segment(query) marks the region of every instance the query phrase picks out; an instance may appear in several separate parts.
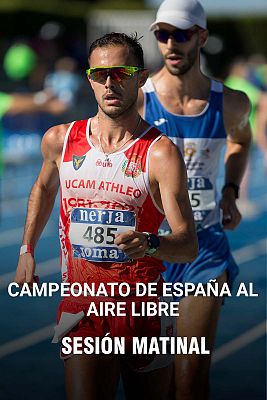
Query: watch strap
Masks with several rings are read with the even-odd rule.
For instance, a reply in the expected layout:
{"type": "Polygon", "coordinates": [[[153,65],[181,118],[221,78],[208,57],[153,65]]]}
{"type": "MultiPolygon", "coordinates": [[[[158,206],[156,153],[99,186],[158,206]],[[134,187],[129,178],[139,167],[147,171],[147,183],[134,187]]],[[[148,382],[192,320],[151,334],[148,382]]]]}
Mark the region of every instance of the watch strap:
{"type": "Polygon", "coordinates": [[[160,244],[160,240],[159,240],[158,236],[152,233],[147,232],[143,232],[147,237],[148,247],[146,251],[145,250],[145,255],[152,256],[158,249],[160,244]]]}
{"type": "Polygon", "coordinates": [[[237,184],[230,182],[226,183],[222,188],[222,193],[223,193],[225,189],[229,187],[233,189],[234,190],[235,198],[238,199],[239,197],[239,186],[237,184]]]}

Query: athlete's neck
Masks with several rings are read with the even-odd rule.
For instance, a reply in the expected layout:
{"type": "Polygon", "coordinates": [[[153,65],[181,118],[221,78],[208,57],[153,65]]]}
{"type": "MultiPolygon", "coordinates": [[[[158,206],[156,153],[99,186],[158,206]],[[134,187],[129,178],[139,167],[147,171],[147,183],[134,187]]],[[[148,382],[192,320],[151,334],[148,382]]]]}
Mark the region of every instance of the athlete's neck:
{"type": "Polygon", "coordinates": [[[152,78],[154,84],[157,92],[159,95],[164,96],[168,94],[168,96],[173,96],[180,99],[181,101],[186,100],[194,99],[195,98],[199,99],[208,100],[209,96],[210,88],[210,79],[201,72],[198,65],[192,67],[189,71],[181,75],[174,75],[169,72],[165,66],[152,78]]]}
{"type": "Polygon", "coordinates": [[[130,114],[119,116],[115,118],[110,117],[99,110],[97,114],[91,121],[91,132],[93,137],[97,138],[101,137],[104,142],[109,145],[115,145],[126,140],[133,140],[139,135],[140,131],[140,127],[142,124],[141,118],[137,111],[133,110],[130,114]]]}

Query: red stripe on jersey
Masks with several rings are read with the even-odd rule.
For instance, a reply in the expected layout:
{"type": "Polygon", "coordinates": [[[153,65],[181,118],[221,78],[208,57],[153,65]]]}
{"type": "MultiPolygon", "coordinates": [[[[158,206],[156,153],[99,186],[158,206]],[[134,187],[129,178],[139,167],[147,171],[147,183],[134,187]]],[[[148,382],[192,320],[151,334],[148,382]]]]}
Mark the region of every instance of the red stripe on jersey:
{"type": "Polygon", "coordinates": [[[69,138],[68,136],[67,141],[64,157],[63,162],[67,162],[72,161],[72,159],[73,155],[77,156],[81,156],[87,153],[90,149],[91,148],[87,140],[86,133],[86,129],[88,121],[89,120],[83,120],[81,121],[76,121],[73,126],[69,134],[69,138]]]}
{"type": "Polygon", "coordinates": [[[68,218],[66,214],[67,210],[66,211],[63,207],[62,195],[62,191],[60,187],[60,217],[62,222],[64,226],[66,226],[68,221],[68,218]]]}

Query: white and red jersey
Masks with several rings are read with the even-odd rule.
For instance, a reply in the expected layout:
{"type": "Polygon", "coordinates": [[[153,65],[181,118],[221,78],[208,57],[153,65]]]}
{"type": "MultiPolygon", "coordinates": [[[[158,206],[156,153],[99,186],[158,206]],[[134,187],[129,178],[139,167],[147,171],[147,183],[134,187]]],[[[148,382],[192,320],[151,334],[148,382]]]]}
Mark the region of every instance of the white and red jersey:
{"type": "Polygon", "coordinates": [[[62,275],[63,281],[72,283],[77,282],[83,283],[98,282],[126,282],[133,285],[137,282],[150,282],[156,280],[165,269],[161,261],[150,257],[146,257],[131,261],[114,243],[115,235],[124,231],[133,230],[157,233],[159,227],[164,217],[163,211],[157,206],[150,189],[148,172],[149,162],[149,155],[151,147],[162,135],[156,128],[150,127],[141,135],[123,150],[108,154],[109,161],[105,161],[105,155],[91,143],[89,134],[90,120],[73,122],[69,128],[65,138],[60,169],[61,202],[60,207],[60,235],[62,262],[62,275]]]}

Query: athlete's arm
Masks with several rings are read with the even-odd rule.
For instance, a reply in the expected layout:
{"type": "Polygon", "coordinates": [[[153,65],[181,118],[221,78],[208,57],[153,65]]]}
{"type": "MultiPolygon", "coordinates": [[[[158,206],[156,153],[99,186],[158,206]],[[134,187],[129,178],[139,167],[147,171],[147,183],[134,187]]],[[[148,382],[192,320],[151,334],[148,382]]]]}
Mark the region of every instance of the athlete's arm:
{"type": "Polygon", "coordinates": [[[8,108],[6,112],[8,114],[14,115],[26,113],[46,112],[57,115],[66,111],[67,107],[65,103],[56,98],[52,97],[44,92],[40,92],[33,94],[22,94],[16,93],[11,95],[11,100],[8,108]]]}
{"type": "MultiPolygon", "coordinates": [[[[188,195],[186,169],[180,153],[176,146],[165,136],[152,146],[150,158],[149,176],[151,184],[151,189],[157,203],[164,211],[168,222],[172,230],[172,234],[165,236],[160,236],[160,245],[153,257],[170,262],[177,262],[184,263],[193,261],[197,255],[198,246],[193,217],[188,195]]],[[[119,235],[114,242],[132,258],[136,258],[143,257],[147,247],[147,236],[141,232],[127,232],[119,235]]]]}
{"type": "MultiPolygon", "coordinates": [[[[245,171],[249,153],[249,149],[251,141],[251,129],[249,123],[250,103],[246,95],[242,92],[225,88],[224,109],[224,118],[227,135],[227,145],[225,157],[225,184],[232,183],[239,186],[245,171]]],[[[236,205],[236,201],[234,189],[232,187],[228,187],[223,190],[220,206],[223,212],[223,220],[225,229],[233,229],[241,222],[241,216],[236,205]]]]}
{"type": "Polygon", "coordinates": [[[167,220],[172,231],[172,234],[160,237],[161,243],[159,249],[155,254],[156,258],[166,261],[184,263],[193,261],[197,257],[198,248],[197,239],[192,211],[188,194],[186,168],[179,149],[164,135],[152,148],[150,162],[150,178],[152,190],[156,201],[163,208],[167,220]],[[159,189],[159,194],[157,197],[157,186],[159,189]]]}
{"type": "MultiPolygon", "coordinates": [[[[33,186],[29,199],[26,219],[22,244],[32,245],[33,250],[47,222],[52,210],[55,200],[59,185],[59,175],[58,171],[66,129],[66,125],[61,125],[49,129],[44,136],[42,142],[42,146],[43,164],[39,175],[33,186]]],[[[15,282],[21,284],[25,282],[30,283],[34,282],[34,276],[35,264],[34,257],[29,253],[20,255],[15,278],[15,282]]]]}
{"type": "Polygon", "coordinates": [[[256,119],[255,123],[256,139],[258,146],[262,149],[266,164],[265,167],[267,167],[267,95],[266,93],[262,93],[259,100],[257,107],[256,119]]]}

